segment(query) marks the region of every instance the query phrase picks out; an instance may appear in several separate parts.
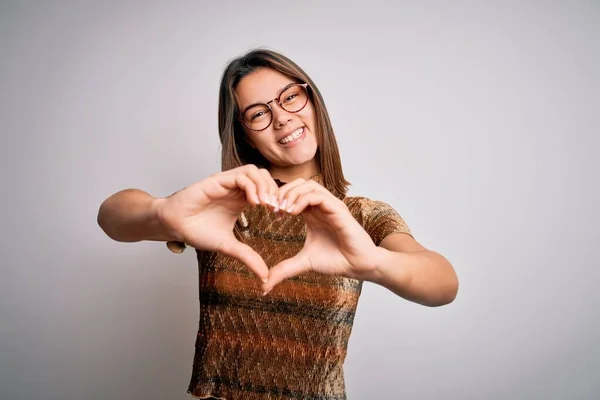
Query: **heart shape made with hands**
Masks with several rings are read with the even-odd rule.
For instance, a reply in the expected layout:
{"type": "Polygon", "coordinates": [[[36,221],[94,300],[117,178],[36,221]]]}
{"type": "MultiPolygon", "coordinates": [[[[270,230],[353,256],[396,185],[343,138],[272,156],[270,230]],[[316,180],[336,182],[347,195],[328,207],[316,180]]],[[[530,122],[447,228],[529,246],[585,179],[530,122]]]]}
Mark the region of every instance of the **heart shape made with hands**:
{"type": "MultiPolygon", "coordinates": [[[[282,281],[311,271],[327,275],[361,279],[373,269],[372,261],[376,247],[372,239],[352,215],[343,201],[336,197],[316,180],[297,180],[287,184],[278,183],[279,189],[278,198],[283,199],[279,204],[268,203],[270,210],[278,214],[302,215],[306,224],[306,240],[301,250],[294,256],[280,262],[269,269],[269,277],[261,283],[264,296],[282,281]]],[[[169,241],[166,246],[175,253],[182,253],[186,246],[183,242],[169,241]]],[[[241,254],[232,250],[229,255],[243,262],[241,254]]],[[[254,249],[245,249],[254,252],[252,258],[258,257],[265,263],[254,249]]],[[[247,253],[243,259],[248,259],[247,253]]]]}

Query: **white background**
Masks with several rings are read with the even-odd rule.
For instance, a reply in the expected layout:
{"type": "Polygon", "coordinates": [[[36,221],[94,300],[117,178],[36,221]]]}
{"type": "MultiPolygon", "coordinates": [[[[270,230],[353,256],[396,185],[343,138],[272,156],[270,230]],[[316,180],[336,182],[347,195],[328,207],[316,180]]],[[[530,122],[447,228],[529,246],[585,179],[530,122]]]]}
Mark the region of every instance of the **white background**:
{"type": "Polygon", "coordinates": [[[95,222],[99,205],[110,193],[132,186],[162,197],[220,169],[216,99],[221,72],[229,60],[258,45],[284,52],[307,71],[323,93],[338,138],[345,172],[353,185],[350,193],[389,202],[402,214],[419,242],[451,259],[461,280],[457,301],[446,307],[428,308],[408,302],[373,284],[365,284],[345,364],[348,399],[597,399],[600,395],[600,283],[598,163],[600,93],[600,4],[596,1],[413,1],[324,2],[260,1],[67,2],[63,1],[0,2],[0,169],[2,176],[0,314],[0,399],[186,399],[198,319],[197,264],[192,250],[177,257],[159,243],[118,244],[105,236],[95,222]]]}

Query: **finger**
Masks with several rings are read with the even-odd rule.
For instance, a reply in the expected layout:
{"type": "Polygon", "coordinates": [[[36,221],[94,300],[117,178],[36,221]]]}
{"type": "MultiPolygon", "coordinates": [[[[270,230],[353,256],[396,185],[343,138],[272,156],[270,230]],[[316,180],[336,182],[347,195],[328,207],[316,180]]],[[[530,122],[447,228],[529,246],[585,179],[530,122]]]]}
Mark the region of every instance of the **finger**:
{"type": "Polygon", "coordinates": [[[305,183],[306,179],[298,178],[286,184],[279,188],[278,199],[279,205],[282,210],[286,210],[289,203],[286,197],[290,190],[305,183]]]}
{"type": "MultiPolygon", "coordinates": [[[[245,191],[247,201],[251,204],[260,204],[260,201],[257,195],[259,190],[255,182],[240,168],[226,171],[213,175],[210,179],[214,181],[215,186],[219,186],[229,191],[239,189],[245,191]]],[[[225,195],[227,193],[222,193],[221,196],[225,195]]]]}
{"type": "Polygon", "coordinates": [[[270,203],[269,194],[269,186],[263,175],[256,166],[252,165],[247,165],[240,173],[245,175],[253,181],[257,188],[257,193],[261,204],[266,205],[270,203]]]}
{"type": "Polygon", "coordinates": [[[307,182],[305,179],[301,178],[297,178],[297,179],[285,184],[279,188],[279,194],[281,199],[292,189],[296,187],[306,183],[307,182]]]}
{"type": "Polygon", "coordinates": [[[271,268],[268,281],[262,285],[264,296],[271,291],[276,285],[287,279],[298,276],[311,270],[310,260],[300,254],[296,255],[296,256],[283,261],[271,268]]]}
{"type": "Polygon", "coordinates": [[[248,267],[251,271],[255,273],[262,282],[265,283],[269,277],[269,269],[260,255],[254,251],[251,247],[240,242],[236,239],[231,240],[223,243],[218,247],[217,251],[234,258],[238,260],[248,267]]]}
{"type": "Polygon", "coordinates": [[[267,169],[262,168],[258,170],[262,176],[264,181],[268,188],[268,195],[269,203],[272,207],[274,212],[277,212],[279,208],[278,195],[279,188],[270,173],[267,169]]]}
{"type": "Polygon", "coordinates": [[[324,195],[329,195],[332,197],[334,197],[329,191],[322,186],[317,183],[313,181],[308,181],[301,185],[291,188],[285,197],[284,201],[286,205],[286,210],[288,213],[292,213],[301,197],[309,193],[320,193],[324,195]]]}
{"type": "Polygon", "coordinates": [[[257,194],[258,190],[254,182],[246,175],[239,174],[235,176],[236,185],[245,192],[248,203],[256,205],[260,204],[260,200],[257,194]]]}
{"type": "Polygon", "coordinates": [[[299,215],[308,207],[319,207],[323,211],[329,213],[334,213],[340,211],[340,200],[336,198],[329,192],[329,195],[322,192],[313,191],[307,193],[301,194],[293,205],[290,214],[295,215],[299,215]]]}
{"type": "Polygon", "coordinates": [[[297,201],[300,196],[309,192],[313,192],[316,188],[309,182],[305,182],[290,188],[285,195],[283,201],[286,206],[285,208],[288,213],[290,213],[294,207],[294,205],[297,201]]]}

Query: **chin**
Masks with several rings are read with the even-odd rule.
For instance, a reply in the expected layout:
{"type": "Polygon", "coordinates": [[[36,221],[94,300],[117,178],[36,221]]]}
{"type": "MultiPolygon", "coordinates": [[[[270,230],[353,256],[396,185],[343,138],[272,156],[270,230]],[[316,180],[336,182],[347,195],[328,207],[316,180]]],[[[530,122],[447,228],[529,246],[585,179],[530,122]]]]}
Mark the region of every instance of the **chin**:
{"type": "Polygon", "coordinates": [[[303,165],[309,163],[315,159],[316,153],[316,148],[312,149],[303,149],[303,151],[298,151],[298,154],[296,154],[289,158],[288,159],[292,165],[303,165]]]}

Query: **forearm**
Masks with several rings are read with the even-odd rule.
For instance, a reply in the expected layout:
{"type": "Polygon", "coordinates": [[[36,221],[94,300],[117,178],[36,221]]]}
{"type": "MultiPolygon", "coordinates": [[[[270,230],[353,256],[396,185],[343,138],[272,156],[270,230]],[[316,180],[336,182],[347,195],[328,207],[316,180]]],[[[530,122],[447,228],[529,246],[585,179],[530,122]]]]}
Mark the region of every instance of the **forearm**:
{"type": "Polygon", "coordinates": [[[117,241],[124,242],[135,242],[145,240],[167,241],[176,239],[166,232],[157,215],[157,206],[163,199],[158,199],[143,191],[136,189],[127,189],[116,193],[104,201],[99,209],[97,221],[100,226],[109,237],[117,241]]]}
{"type": "Polygon", "coordinates": [[[444,305],[453,301],[456,296],[458,288],[458,280],[452,265],[440,254],[426,250],[415,252],[396,252],[378,246],[375,258],[376,262],[373,270],[367,279],[368,280],[381,285],[407,300],[431,307],[444,305]]]}

